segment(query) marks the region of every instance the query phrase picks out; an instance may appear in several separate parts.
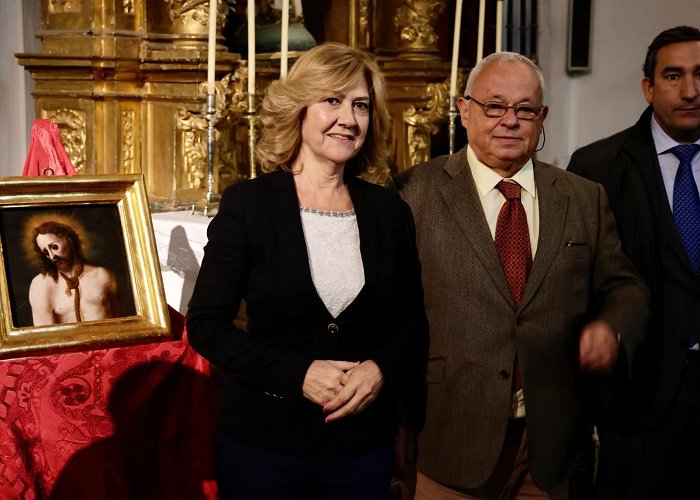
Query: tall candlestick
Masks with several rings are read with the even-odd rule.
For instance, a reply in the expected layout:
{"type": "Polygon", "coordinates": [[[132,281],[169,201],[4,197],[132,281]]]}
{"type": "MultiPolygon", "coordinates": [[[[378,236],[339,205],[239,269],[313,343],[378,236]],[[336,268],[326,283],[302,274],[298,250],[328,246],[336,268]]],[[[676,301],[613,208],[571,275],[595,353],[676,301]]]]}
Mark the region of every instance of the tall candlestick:
{"type": "Polygon", "coordinates": [[[248,94],[255,94],[255,5],[254,0],[248,0],[247,5],[247,26],[248,48],[248,94]]]}
{"type": "Polygon", "coordinates": [[[283,0],[282,7],[281,32],[281,51],[280,74],[280,79],[286,78],[288,67],[288,51],[289,29],[289,14],[290,4],[289,0],[283,0]]]}
{"type": "Polygon", "coordinates": [[[453,155],[455,147],[455,140],[456,128],[455,121],[458,115],[456,103],[457,101],[457,79],[459,52],[459,45],[461,32],[462,0],[457,0],[456,5],[455,19],[453,40],[452,59],[450,81],[449,108],[448,112],[449,122],[449,153],[453,155]]]}
{"type": "Polygon", "coordinates": [[[495,51],[498,52],[502,51],[502,41],[503,19],[503,0],[497,0],[496,20],[496,30],[495,51]]]}
{"type": "Polygon", "coordinates": [[[485,19],[485,0],[480,0],[479,8],[478,31],[477,45],[477,49],[476,64],[483,58],[484,33],[485,19]]]}
{"type": "Polygon", "coordinates": [[[464,0],[457,0],[456,6],[452,53],[450,84],[450,98],[456,97],[457,93],[457,74],[458,70],[459,48],[461,29],[462,5],[464,0]]]}
{"type": "Polygon", "coordinates": [[[208,49],[207,82],[207,94],[211,95],[215,93],[215,74],[216,30],[217,8],[217,4],[218,0],[210,0],[209,5],[208,36],[208,49]]]}

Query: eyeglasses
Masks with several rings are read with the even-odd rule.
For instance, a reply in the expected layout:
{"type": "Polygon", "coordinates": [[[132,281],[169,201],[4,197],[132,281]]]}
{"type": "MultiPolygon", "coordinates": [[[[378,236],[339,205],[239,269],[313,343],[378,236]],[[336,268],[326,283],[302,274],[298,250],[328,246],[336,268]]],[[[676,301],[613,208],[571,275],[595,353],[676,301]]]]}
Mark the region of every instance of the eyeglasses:
{"type": "Polygon", "coordinates": [[[483,103],[475,99],[468,94],[465,98],[472,101],[480,106],[486,116],[493,118],[499,118],[505,116],[509,108],[513,108],[515,116],[519,119],[529,121],[533,120],[539,116],[543,108],[543,106],[536,107],[528,104],[522,104],[510,105],[500,102],[489,102],[483,103]]]}

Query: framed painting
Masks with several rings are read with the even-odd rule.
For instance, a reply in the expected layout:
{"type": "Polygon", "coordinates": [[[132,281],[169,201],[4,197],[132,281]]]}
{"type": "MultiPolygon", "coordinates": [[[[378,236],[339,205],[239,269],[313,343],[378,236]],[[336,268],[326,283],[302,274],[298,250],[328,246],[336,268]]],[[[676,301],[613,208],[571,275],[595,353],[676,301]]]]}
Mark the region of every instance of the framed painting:
{"type": "Polygon", "coordinates": [[[3,314],[0,323],[0,359],[4,359],[110,347],[172,338],[143,176],[135,175],[48,177],[0,177],[0,306],[3,314]]]}

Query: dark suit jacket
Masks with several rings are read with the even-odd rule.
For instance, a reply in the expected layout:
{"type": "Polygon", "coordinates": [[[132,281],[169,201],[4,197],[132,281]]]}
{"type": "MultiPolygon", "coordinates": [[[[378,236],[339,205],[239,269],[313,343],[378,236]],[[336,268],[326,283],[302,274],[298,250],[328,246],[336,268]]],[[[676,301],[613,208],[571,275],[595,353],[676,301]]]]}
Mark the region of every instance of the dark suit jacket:
{"type": "Polygon", "coordinates": [[[693,331],[700,329],[700,280],[693,274],[682,243],[677,233],[661,175],[650,126],[652,111],[650,106],[633,127],[577,150],[572,157],[568,170],[600,183],[605,187],[615,214],[624,251],[634,263],[651,290],[651,318],[646,337],[633,361],[633,386],[628,385],[618,379],[612,391],[603,391],[603,422],[625,426],[638,424],[644,427],[652,425],[660,420],[676,391],[687,354],[687,347],[693,331]]]}
{"type": "Polygon", "coordinates": [[[355,178],[346,179],[358,220],[365,284],[358,296],[336,319],[330,315],[317,293],[312,279],[292,174],[277,172],[229,187],[222,196],[219,211],[208,227],[208,243],[189,309],[187,324],[189,341],[196,350],[230,376],[222,400],[221,432],[239,441],[276,450],[301,451],[317,446],[334,450],[359,450],[391,442],[397,427],[397,402],[399,389],[409,388],[414,398],[403,400],[406,422],[420,427],[423,417],[420,361],[427,349],[427,335],[420,276],[410,211],[397,193],[355,178]],[[348,360],[374,360],[382,371],[386,384],[375,401],[360,414],[326,425],[321,407],[308,401],[302,394],[303,379],[310,364],[317,359],[348,360]],[[246,302],[248,321],[247,332],[232,325],[242,299],[246,302]]]}
{"type": "Polygon", "coordinates": [[[463,488],[477,488],[490,476],[503,445],[511,404],[511,382],[510,375],[517,349],[526,405],[529,463],[533,479],[540,488],[548,490],[569,478],[585,430],[582,408],[583,377],[578,368],[578,340],[582,325],[595,316],[608,322],[621,336],[625,348],[633,352],[645,324],[647,290],[622,252],[602,187],[551,166],[535,161],[534,170],[540,219],[538,246],[521,303],[518,308],[512,299],[463,149],[454,155],[437,158],[400,175],[395,182],[414,213],[431,337],[426,422],[419,444],[418,469],[440,483],[463,488]]]}

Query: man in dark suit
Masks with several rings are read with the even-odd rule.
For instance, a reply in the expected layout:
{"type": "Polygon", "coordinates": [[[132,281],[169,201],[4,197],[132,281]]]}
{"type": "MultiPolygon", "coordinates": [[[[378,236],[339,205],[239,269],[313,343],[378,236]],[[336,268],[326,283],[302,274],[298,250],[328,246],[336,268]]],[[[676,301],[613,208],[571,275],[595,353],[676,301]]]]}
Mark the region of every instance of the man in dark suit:
{"type": "Polygon", "coordinates": [[[534,498],[568,498],[568,481],[587,436],[582,407],[584,372],[605,373],[614,365],[620,349],[633,353],[645,326],[648,301],[646,288],[622,252],[604,192],[599,185],[532,159],[548,109],[543,104],[542,74],[526,57],[506,51],[488,56],[471,71],[465,93],[458,104],[470,145],[454,155],[439,157],[399,175],[394,181],[414,213],[431,338],[426,423],[418,443],[418,499],[469,498],[510,498],[518,494],[532,494],[534,498]]]}
{"type": "Polygon", "coordinates": [[[603,184],[616,217],[624,251],[636,265],[651,290],[651,318],[645,340],[633,361],[633,385],[617,378],[602,388],[598,426],[601,443],[601,486],[607,498],[696,498],[698,494],[697,475],[700,470],[700,371],[697,335],[700,330],[700,204],[697,191],[700,184],[700,83],[700,31],[694,27],[680,26],[660,33],[649,47],[644,65],[642,89],[649,106],[634,126],[574,152],[568,170],[603,184]]]}

